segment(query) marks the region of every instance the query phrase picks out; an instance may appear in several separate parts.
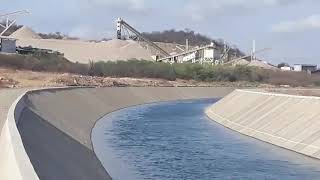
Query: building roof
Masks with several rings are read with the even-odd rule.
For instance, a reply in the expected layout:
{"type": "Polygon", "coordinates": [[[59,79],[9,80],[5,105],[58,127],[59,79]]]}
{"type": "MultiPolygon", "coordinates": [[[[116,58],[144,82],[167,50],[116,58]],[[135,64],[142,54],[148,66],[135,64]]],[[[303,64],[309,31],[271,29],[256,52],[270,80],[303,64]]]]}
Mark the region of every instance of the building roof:
{"type": "Polygon", "coordinates": [[[5,39],[16,40],[18,39],[6,36],[0,36],[0,39],[5,39]]]}
{"type": "Polygon", "coordinates": [[[312,66],[316,67],[318,65],[312,64],[294,64],[294,65],[307,66],[312,66]]]}

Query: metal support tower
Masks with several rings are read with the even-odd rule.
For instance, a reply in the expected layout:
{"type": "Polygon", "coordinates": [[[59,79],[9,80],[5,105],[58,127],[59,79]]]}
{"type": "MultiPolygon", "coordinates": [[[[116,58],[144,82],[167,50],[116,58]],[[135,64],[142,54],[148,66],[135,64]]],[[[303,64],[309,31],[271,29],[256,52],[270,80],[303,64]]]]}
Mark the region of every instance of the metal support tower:
{"type": "MultiPolygon", "coordinates": [[[[243,59],[250,58],[252,58],[252,54],[248,55],[247,55],[237,58],[231,60],[231,61],[223,63],[225,64],[229,64],[236,61],[243,59]]],[[[263,48],[265,49],[260,49],[255,51],[255,54],[262,53],[263,52],[272,50],[272,48],[263,48]]]]}
{"type": "Polygon", "coordinates": [[[15,18],[12,20],[9,19],[15,16],[29,14],[31,13],[27,10],[20,10],[22,11],[17,11],[0,15],[0,19],[5,19],[5,25],[1,24],[0,23],[0,27],[4,28],[5,29],[0,32],[0,36],[4,36],[3,35],[13,24],[15,24],[17,19],[15,18]]]}

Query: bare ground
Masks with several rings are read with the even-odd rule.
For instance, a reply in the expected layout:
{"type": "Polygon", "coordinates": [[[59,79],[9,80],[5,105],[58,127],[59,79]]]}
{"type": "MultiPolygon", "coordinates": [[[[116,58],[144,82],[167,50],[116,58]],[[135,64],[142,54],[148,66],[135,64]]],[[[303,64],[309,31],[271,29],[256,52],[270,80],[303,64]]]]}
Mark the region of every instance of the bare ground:
{"type": "Polygon", "coordinates": [[[75,74],[65,73],[58,73],[38,72],[23,70],[17,70],[4,68],[0,68],[0,88],[10,88],[33,87],[52,87],[75,86],[84,86],[107,87],[120,86],[143,87],[208,87],[219,87],[223,86],[228,87],[269,87],[269,85],[259,85],[255,83],[243,82],[236,82],[232,83],[228,82],[200,82],[192,80],[183,80],[179,79],[175,81],[170,81],[161,79],[141,78],[126,78],[104,77],[100,77],[84,76],[75,74]]]}

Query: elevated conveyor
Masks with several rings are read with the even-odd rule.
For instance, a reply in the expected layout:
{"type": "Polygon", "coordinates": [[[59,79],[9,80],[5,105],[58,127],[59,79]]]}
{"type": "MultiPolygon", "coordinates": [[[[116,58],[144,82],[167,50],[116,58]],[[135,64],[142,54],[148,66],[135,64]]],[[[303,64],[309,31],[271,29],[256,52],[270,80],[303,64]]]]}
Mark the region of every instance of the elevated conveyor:
{"type": "Polygon", "coordinates": [[[147,38],[142,35],[141,33],[131,26],[121,18],[118,18],[117,23],[117,37],[118,39],[122,39],[122,38],[124,31],[128,31],[132,33],[140,40],[142,40],[147,43],[148,46],[155,49],[159,54],[157,55],[160,56],[162,58],[170,56],[170,54],[151,41],[147,38]]]}

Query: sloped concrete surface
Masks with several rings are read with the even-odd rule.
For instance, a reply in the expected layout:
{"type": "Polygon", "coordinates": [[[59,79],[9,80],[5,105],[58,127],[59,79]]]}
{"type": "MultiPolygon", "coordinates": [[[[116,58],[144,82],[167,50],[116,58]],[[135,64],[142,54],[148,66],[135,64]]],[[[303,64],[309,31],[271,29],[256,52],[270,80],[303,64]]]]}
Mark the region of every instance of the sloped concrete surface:
{"type": "Polygon", "coordinates": [[[21,112],[24,108],[23,95],[28,90],[22,89],[16,89],[14,90],[0,90],[0,154],[0,179],[7,180],[38,180],[38,177],[34,170],[29,158],[26,153],[19,133],[16,124],[21,112]]]}
{"type": "Polygon", "coordinates": [[[27,93],[25,100],[26,107],[22,112],[19,121],[18,127],[27,153],[40,179],[53,180],[57,179],[66,180],[78,180],[93,179],[97,180],[104,179],[111,179],[106,170],[104,169],[94,153],[91,143],[91,130],[94,126],[96,121],[106,114],[116,110],[130,106],[147,103],[162,101],[203,98],[212,98],[223,97],[232,91],[232,88],[163,88],[131,88],[126,87],[122,88],[84,88],[62,89],[54,89],[40,90],[27,93]]]}
{"type": "Polygon", "coordinates": [[[115,88],[89,88],[67,89],[55,89],[43,91],[40,91],[28,94],[26,102],[29,108],[31,109],[44,119],[54,126],[90,149],[92,149],[91,138],[91,131],[94,126],[95,122],[106,114],[126,107],[141,104],[162,101],[190,99],[205,98],[212,98],[223,97],[234,90],[233,88],[217,87],[196,87],[192,88],[188,87],[129,87],[115,88]]]}
{"type": "Polygon", "coordinates": [[[41,180],[88,180],[92,179],[97,180],[110,180],[111,178],[102,166],[92,150],[84,146],[50,124],[28,108],[25,108],[22,112],[21,117],[23,117],[18,126],[18,128],[25,146],[26,151],[34,167],[36,172],[41,180]]]}
{"type": "Polygon", "coordinates": [[[26,89],[17,89],[13,90],[5,89],[1,89],[0,92],[0,97],[1,101],[0,106],[0,129],[2,129],[5,122],[6,121],[8,112],[10,107],[13,103],[19,96],[27,91],[26,89]]]}
{"type": "Polygon", "coordinates": [[[247,90],[236,90],[206,110],[206,114],[215,121],[229,128],[244,134],[281,147],[303,154],[320,159],[320,97],[304,96],[299,96],[262,92],[247,90]]]}

